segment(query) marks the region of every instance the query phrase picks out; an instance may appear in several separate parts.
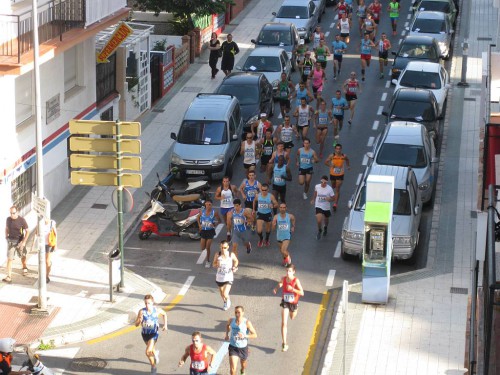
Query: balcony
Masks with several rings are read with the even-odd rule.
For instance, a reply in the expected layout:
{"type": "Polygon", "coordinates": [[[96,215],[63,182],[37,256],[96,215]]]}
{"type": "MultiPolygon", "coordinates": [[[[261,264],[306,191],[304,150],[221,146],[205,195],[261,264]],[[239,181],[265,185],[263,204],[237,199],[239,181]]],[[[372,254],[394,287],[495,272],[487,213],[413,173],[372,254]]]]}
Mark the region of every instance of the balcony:
{"type": "Polygon", "coordinates": [[[127,0],[86,0],[85,11],[86,15],[85,22],[85,26],[89,26],[96,22],[100,21],[104,18],[117,12],[127,7],[127,0]]]}

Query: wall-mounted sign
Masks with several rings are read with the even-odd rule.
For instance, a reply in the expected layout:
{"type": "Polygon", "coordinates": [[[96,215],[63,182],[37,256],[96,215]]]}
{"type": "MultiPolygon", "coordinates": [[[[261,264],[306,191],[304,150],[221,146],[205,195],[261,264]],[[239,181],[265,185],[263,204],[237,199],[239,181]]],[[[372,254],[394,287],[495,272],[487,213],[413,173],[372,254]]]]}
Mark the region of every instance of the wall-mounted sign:
{"type": "Polygon", "coordinates": [[[133,29],[125,23],[123,22],[118,25],[118,26],[114,32],[111,37],[101,51],[97,56],[97,63],[105,63],[109,62],[107,59],[120,45],[127,37],[133,33],[133,29]]]}
{"type": "Polygon", "coordinates": [[[47,101],[46,102],[46,124],[48,124],[60,116],[60,94],[57,94],[51,98],[47,101]]]}

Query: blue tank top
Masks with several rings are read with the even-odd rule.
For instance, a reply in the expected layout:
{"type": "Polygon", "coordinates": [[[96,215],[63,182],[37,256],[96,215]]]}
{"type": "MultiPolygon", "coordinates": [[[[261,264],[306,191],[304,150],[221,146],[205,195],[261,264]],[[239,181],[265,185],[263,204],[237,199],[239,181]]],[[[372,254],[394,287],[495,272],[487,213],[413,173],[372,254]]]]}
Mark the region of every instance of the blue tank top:
{"type": "Polygon", "coordinates": [[[152,312],[148,314],[147,308],[143,308],[142,311],[142,320],[141,324],[142,328],[142,333],[147,335],[154,334],[158,332],[159,324],[158,316],[156,308],[153,308],[152,312]]]}
{"type": "Polygon", "coordinates": [[[299,89],[298,88],[296,96],[297,98],[297,106],[300,106],[302,97],[303,98],[306,98],[306,104],[308,101],[307,90],[305,87],[302,91],[299,89]]]}
{"type": "Polygon", "coordinates": [[[313,151],[312,149],[307,152],[306,152],[304,148],[300,148],[302,149],[299,149],[299,168],[302,169],[308,169],[313,167],[313,151]]]}
{"type": "Polygon", "coordinates": [[[277,216],[277,221],[276,225],[277,231],[277,239],[278,241],[289,240],[291,239],[291,223],[290,218],[288,213],[286,213],[284,219],[279,213],[277,216]]]}
{"type": "Polygon", "coordinates": [[[234,209],[232,213],[233,226],[234,230],[238,231],[239,232],[244,232],[246,229],[246,217],[244,216],[244,212],[242,209],[239,213],[234,209]]]}
{"type": "Polygon", "coordinates": [[[371,53],[371,41],[369,40],[364,40],[364,38],[361,42],[361,54],[366,54],[370,55],[371,53]]]}
{"type": "Polygon", "coordinates": [[[262,194],[258,194],[257,212],[263,214],[270,214],[272,211],[272,203],[270,194],[268,193],[266,197],[262,196],[262,194]]]}
{"type": "Polygon", "coordinates": [[[245,183],[244,191],[246,196],[246,201],[249,202],[253,202],[259,190],[257,181],[254,182],[254,185],[250,185],[248,179],[247,179],[245,183]]]}
{"type": "Polygon", "coordinates": [[[332,112],[334,115],[338,115],[342,116],[344,115],[344,111],[343,107],[345,107],[347,106],[347,102],[345,98],[339,98],[341,99],[333,98],[331,99],[333,107],[332,112]]]}
{"type": "Polygon", "coordinates": [[[243,317],[240,325],[236,324],[236,318],[233,318],[230,325],[231,330],[230,335],[230,345],[234,347],[241,348],[245,348],[248,344],[248,340],[245,336],[248,334],[247,323],[247,319],[243,317]],[[240,331],[246,338],[240,338],[239,335],[240,331]]]}
{"type": "Polygon", "coordinates": [[[201,214],[200,219],[202,230],[207,230],[214,229],[215,219],[215,211],[213,208],[209,215],[206,214],[206,210],[202,210],[201,214]]]}
{"type": "Polygon", "coordinates": [[[320,127],[324,127],[328,126],[328,122],[329,118],[328,115],[328,111],[322,112],[319,109],[318,114],[318,124],[320,127]]]}
{"type": "Polygon", "coordinates": [[[287,176],[286,169],[286,163],[285,165],[284,163],[282,167],[278,167],[278,164],[275,164],[273,172],[273,184],[277,186],[285,186],[286,182],[287,181],[283,178],[287,176]]]}

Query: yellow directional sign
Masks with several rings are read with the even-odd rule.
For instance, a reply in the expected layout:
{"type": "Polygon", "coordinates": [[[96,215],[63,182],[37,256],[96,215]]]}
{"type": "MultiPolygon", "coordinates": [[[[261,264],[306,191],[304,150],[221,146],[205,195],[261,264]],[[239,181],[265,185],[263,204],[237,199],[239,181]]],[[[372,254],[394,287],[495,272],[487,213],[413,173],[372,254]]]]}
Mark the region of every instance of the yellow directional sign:
{"type": "MultiPolygon", "coordinates": [[[[117,176],[116,173],[93,172],[83,171],[71,171],[71,184],[74,185],[102,186],[118,186],[117,176]]],[[[142,178],[141,174],[131,173],[124,173],[122,177],[122,186],[138,188],[142,187],[142,178]]]]}
{"type": "MultiPolygon", "coordinates": [[[[116,122],[110,121],[75,120],[70,120],[69,125],[70,134],[86,134],[109,135],[116,135],[116,122]]],[[[120,130],[122,136],[137,137],[141,135],[141,122],[120,122],[120,130]]]]}
{"type": "MultiPolygon", "coordinates": [[[[118,169],[117,157],[113,155],[99,155],[77,154],[70,154],[70,164],[71,168],[100,169],[118,169]]],[[[122,169],[128,170],[139,171],[141,170],[141,158],[137,156],[122,156],[122,169]]]]}
{"type": "MultiPolygon", "coordinates": [[[[96,138],[80,137],[70,137],[70,151],[95,152],[117,152],[117,141],[111,138],[107,139],[96,138]]],[[[140,140],[132,139],[123,139],[121,142],[121,152],[128,153],[136,154],[140,154],[141,150],[141,144],[140,140]]]]}
{"type": "Polygon", "coordinates": [[[125,23],[123,22],[118,25],[111,37],[101,51],[97,56],[97,63],[105,63],[109,62],[107,58],[114,52],[127,37],[133,33],[133,29],[125,23]]]}

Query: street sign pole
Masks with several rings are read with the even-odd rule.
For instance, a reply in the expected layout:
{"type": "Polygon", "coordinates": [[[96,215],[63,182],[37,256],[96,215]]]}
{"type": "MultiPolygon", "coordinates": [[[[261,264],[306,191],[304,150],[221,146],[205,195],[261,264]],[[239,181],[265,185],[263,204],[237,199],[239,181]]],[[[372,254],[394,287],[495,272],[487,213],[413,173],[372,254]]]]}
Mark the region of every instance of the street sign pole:
{"type": "Polygon", "coordinates": [[[116,122],[116,151],[117,161],[117,199],[118,213],[117,217],[118,221],[118,243],[121,257],[120,280],[119,288],[125,287],[124,276],[124,257],[123,234],[123,196],[122,173],[123,175],[122,162],[121,139],[122,138],[120,121],[118,119],[116,122]]]}

